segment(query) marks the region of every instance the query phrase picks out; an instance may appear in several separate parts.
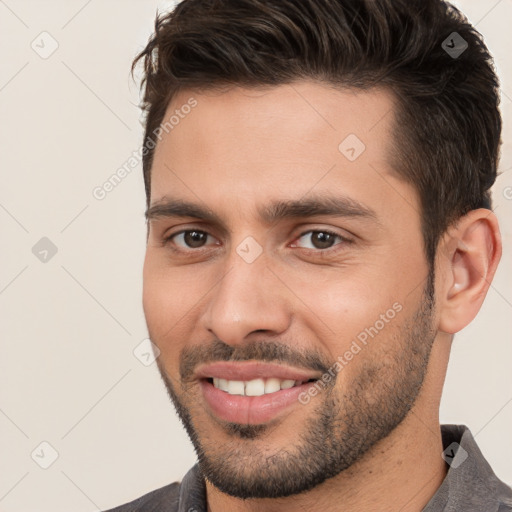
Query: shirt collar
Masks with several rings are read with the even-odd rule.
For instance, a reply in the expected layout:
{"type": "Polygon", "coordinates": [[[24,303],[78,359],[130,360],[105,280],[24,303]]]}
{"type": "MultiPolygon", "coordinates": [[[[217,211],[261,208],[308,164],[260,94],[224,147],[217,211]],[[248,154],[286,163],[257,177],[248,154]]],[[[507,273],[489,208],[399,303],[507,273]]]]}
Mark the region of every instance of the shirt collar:
{"type": "Polygon", "coordinates": [[[484,457],[468,428],[464,425],[442,425],[441,430],[444,452],[443,457],[449,466],[446,476],[438,490],[423,510],[423,512],[455,511],[464,510],[484,510],[488,512],[498,512],[501,505],[507,505],[512,507],[512,490],[499,480],[484,457]]]}

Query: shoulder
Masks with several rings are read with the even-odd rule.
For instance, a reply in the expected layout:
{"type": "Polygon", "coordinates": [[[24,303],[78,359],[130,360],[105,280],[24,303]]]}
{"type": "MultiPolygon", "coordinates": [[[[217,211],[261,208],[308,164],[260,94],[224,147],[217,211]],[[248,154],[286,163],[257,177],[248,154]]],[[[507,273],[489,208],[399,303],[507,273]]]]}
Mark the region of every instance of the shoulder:
{"type": "Polygon", "coordinates": [[[175,482],[148,493],[130,502],[103,512],[174,512],[178,510],[180,486],[180,483],[175,482]]]}
{"type": "Polygon", "coordinates": [[[155,490],[121,506],[103,512],[176,512],[179,510],[193,510],[197,512],[203,512],[206,508],[206,492],[205,483],[201,475],[197,462],[185,475],[181,482],[175,482],[155,490]]]}

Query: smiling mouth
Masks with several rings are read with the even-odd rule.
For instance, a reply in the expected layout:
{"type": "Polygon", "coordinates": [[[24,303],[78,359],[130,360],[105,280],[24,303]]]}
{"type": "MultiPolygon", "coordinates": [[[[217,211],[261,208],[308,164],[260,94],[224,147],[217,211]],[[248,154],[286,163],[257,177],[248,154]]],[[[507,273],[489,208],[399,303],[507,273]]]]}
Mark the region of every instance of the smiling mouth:
{"type": "Polygon", "coordinates": [[[235,380],[230,380],[219,378],[204,379],[218,389],[225,392],[230,395],[249,396],[260,396],[275,393],[279,391],[297,387],[310,382],[316,382],[317,379],[302,380],[298,380],[271,378],[258,378],[247,381],[235,380]]]}

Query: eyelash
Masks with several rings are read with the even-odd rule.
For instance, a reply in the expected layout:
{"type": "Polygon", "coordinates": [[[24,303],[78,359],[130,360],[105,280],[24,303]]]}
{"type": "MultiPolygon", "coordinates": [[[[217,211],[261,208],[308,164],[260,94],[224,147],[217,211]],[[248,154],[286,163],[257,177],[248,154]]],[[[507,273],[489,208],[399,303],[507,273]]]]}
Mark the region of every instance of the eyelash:
{"type": "MultiPolygon", "coordinates": [[[[343,248],[335,249],[339,245],[345,245],[353,243],[353,240],[348,238],[328,229],[321,229],[311,230],[311,229],[303,232],[293,240],[298,240],[308,233],[322,233],[330,235],[336,238],[340,239],[340,243],[334,245],[334,246],[324,249],[319,249],[301,248],[307,252],[313,252],[319,254],[324,254],[343,250],[343,248]]],[[[163,243],[164,246],[171,246],[173,237],[192,232],[196,232],[206,234],[207,236],[211,236],[207,231],[196,229],[187,229],[172,234],[164,238],[163,243]]],[[[194,249],[194,248],[187,249],[177,248],[175,246],[170,247],[174,252],[183,253],[193,252],[198,253],[208,250],[204,247],[194,249]]]]}

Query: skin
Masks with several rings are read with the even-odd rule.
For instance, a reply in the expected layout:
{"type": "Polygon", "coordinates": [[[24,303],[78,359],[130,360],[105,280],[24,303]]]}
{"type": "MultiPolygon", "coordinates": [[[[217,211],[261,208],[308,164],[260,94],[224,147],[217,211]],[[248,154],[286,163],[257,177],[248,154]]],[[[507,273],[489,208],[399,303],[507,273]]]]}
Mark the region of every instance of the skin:
{"type": "MultiPolygon", "coordinates": [[[[216,92],[183,91],[172,100],[164,120],[192,96],[198,105],[157,144],[152,170],[151,207],[171,198],[192,201],[216,213],[223,224],[192,218],[150,217],[144,273],[143,305],[150,336],[160,350],[159,368],[186,409],[206,452],[216,460],[223,460],[235,449],[248,475],[264,470],[263,459],[282,453],[293,453],[327,395],[321,392],[306,405],[296,404],[265,427],[264,434],[248,440],[230,431],[208,411],[196,381],[180,381],[180,356],[218,340],[241,352],[251,343],[273,340],[299,351],[313,352],[332,362],[345,353],[356,336],[398,302],[403,309],[338,373],[332,393],[339,399],[363,382],[364,369],[381,362],[383,383],[393,381],[394,356],[399,356],[425,298],[423,293],[429,270],[423,249],[417,192],[394,173],[388,156],[394,104],[393,96],[385,90],[356,91],[335,89],[316,82],[303,80],[290,85],[256,89],[232,88],[216,92]],[[307,198],[324,194],[346,196],[374,210],[375,218],[321,216],[283,219],[269,225],[258,216],[258,209],[270,201],[307,198]],[[366,150],[351,163],[337,147],[351,132],[364,142],[366,150]],[[187,229],[203,230],[210,235],[203,246],[189,247],[181,235],[165,243],[163,239],[187,229]],[[250,264],[237,253],[237,247],[250,235],[260,244],[262,253],[250,264]],[[318,249],[313,243],[311,232],[328,229],[353,242],[335,239],[330,249],[318,249]]],[[[429,319],[433,343],[422,386],[408,415],[387,435],[364,452],[350,467],[306,492],[286,497],[241,499],[228,495],[207,480],[208,511],[328,511],[342,510],[421,511],[446,476],[438,418],[439,404],[453,336],[475,317],[485,297],[502,252],[496,216],[480,208],[463,217],[441,239],[435,263],[435,307],[429,319]]],[[[379,385],[364,392],[365,407],[379,409],[379,385]]]]}

